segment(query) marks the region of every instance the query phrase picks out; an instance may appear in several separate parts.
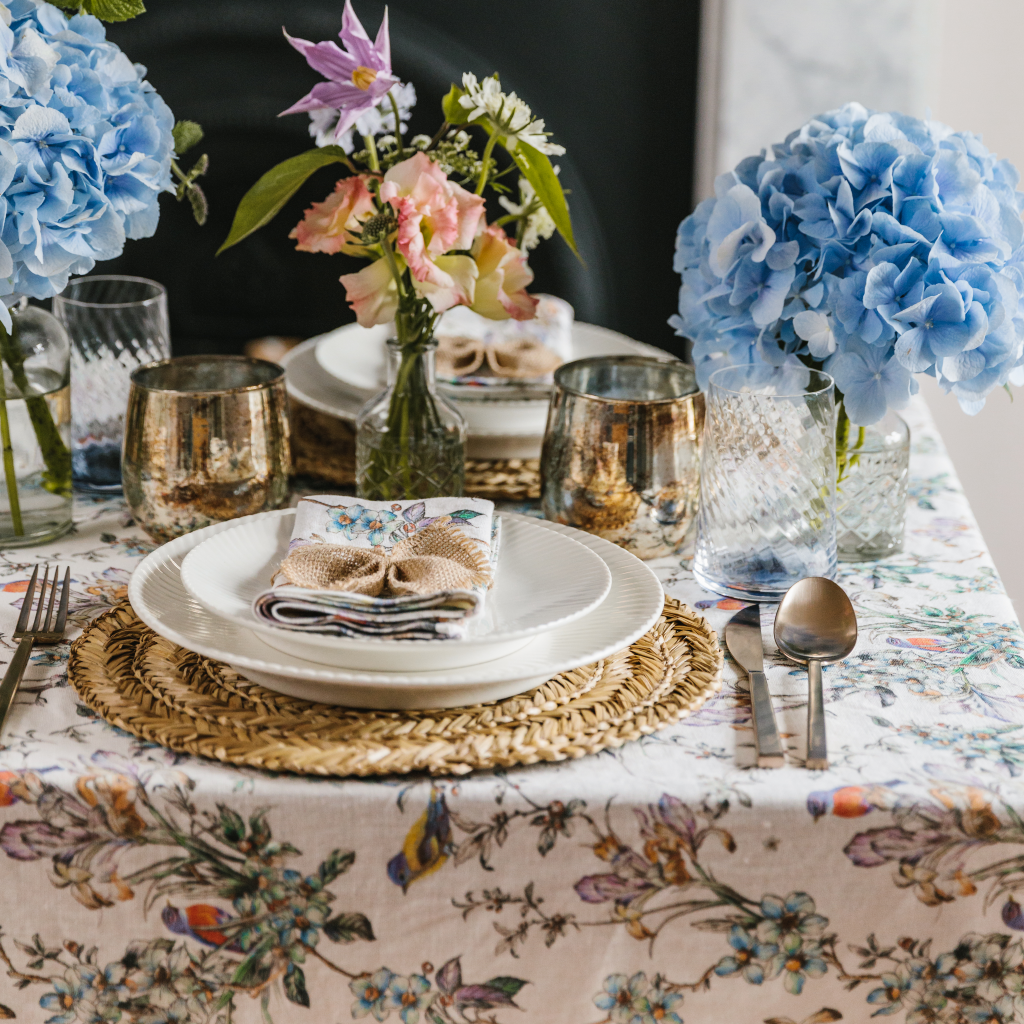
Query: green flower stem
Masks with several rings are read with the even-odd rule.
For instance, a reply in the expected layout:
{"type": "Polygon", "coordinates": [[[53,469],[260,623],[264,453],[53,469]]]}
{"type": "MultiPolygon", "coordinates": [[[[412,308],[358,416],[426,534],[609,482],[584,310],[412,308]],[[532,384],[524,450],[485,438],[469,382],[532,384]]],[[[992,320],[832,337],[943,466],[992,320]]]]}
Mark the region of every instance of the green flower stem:
{"type": "Polygon", "coordinates": [[[482,195],[487,181],[489,163],[495,146],[498,140],[498,135],[495,133],[490,136],[484,150],[481,160],[481,172],[475,192],[476,195],[482,195]]]}
{"type": "MultiPolygon", "coordinates": [[[[845,409],[845,405],[840,396],[837,402],[836,441],[837,486],[841,483],[851,468],[857,465],[859,458],[859,454],[850,455],[850,436],[851,422],[845,409]]],[[[862,425],[858,430],[857,440],[853,447],[857,453],[865,441],[865,429],[862,425]]]]}
{"type": "Polygon", "coordinates": [[[398,154],[400,155],[404,152],[404,148],[402,136],[401,123],[398,105],[393,93],[389,91],[388,95],[395,119],[395,136],[397,143],[398,154]]]}
{"type": "Polygon", "coordinates": [[[361,136],[368,152],[370,169],[376,172],[380,170],[379,159],[374,137],[369,135],[361,136]]]}
{"type": "Polygon", "coordinates": [[[13,382],[24,398],[29,416],[46,466],[43,476],[43,486],[52,493],[67,496],[71,494],[71,454],[60,435],[45,397],[33,394],[24,367],[24,355],[17,338],[17,325],[13,337],[0,324],[0,356],[10,369],[13,382]]]}
{"type": "Polygon", "coordinates": [[[8,416],[6,387],[2,367],[0,365],[0,440],[2,440],[4,473],[10,507],[13,528],[16,536],[24,536],[24,531],[21,513],[8,416]]]}

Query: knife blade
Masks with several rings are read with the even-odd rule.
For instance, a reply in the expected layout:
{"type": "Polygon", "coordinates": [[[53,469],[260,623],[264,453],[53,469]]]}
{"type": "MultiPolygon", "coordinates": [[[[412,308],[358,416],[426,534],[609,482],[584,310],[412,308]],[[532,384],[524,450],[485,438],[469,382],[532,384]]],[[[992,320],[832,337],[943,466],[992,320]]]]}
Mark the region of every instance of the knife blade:
{"type": "Polygon", "coordinates": [[[778,731],[766,678],[763,669],[763,650],[759,606],[755,604],[747,607],[735,614],[726,625],[725,634],[727,646],[732,656],[748,674],[752,709],[757,747],[759,767],[774,768],[783,767],[785,763],[784,748],[778,731]]]}

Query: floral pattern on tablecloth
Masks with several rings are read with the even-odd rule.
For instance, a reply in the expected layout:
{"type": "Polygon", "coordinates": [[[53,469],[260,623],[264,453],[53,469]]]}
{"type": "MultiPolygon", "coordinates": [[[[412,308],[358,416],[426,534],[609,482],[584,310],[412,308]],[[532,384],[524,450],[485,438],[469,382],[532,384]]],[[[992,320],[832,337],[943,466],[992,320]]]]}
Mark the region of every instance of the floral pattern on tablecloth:
{"type": "MultiPolygon", "coordinates": [[[[77,701],[66,677],[67,645],[36,652],[0,746],[0,1017],[52,1024],[212,1024],[367,1019],[415,1024],[526,1021],[592,1024],[802,1024],[887,1017],[909,1024],[1006,1024],[1024,1016],[1024,637],[922,403],[909,413],[915,437],[906,551],[883,562],[841,566],[839,579],[855,599],[861,635],[854,653],[824,673],[832,766],[826,773],[803,769],[807,678],[769,649],[768,676],[791,763],[780,772],[755,768],[748,696],[728,661],[723,692],[680,725],[582,761],[445,779],[311,780],[242,770],[172,753],[109,727],[77,701]]],[[[72,564],[72,619],[78,628],[123,598],[132,570],[152,548],[116,500],[79,502],[76,533],[39,550],[0,552],[0,650],[14,650],[9,635],[33,567],[42,560],[72,564]]],[[[653,563],[669,592],[696,605],[719,630],[740,605],[696,588],[683,558],[653,563]]],[[[762,609],[764,636],[770,645],[770,609],[762,609]]]]}

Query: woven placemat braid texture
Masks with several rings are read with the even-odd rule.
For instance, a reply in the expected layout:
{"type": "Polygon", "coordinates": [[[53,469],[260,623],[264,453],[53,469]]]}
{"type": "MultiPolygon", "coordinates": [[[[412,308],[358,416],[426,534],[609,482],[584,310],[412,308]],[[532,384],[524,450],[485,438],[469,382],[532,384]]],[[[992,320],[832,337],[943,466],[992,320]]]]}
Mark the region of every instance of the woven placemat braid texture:
{"type": "Polygon", "coordinates": [[[656,626],[625,650],[604,660],[558,675],[531,692],[498,702],[436,711],[368,711],[313,703],[277,693],[253,683],[221,663],[199,656],[153,633],[124,602],[97,618],[72,645],[68,676],[83,701],[110,723],[151,743],[241,766],[324,776],[383,775],[416,771],[460,775],[473,770],[576,758],[650,734],[687,716],[720,690],[723,658],[715,634],[702,617],[670,597],[656,626]]]}

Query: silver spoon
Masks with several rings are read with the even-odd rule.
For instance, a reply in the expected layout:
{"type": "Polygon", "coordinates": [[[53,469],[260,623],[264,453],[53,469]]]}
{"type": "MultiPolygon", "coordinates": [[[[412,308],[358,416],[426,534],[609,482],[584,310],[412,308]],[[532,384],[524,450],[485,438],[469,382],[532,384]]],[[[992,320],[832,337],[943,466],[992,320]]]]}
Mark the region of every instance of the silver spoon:
{"type": "Polygon", "coordinates": [[[806,767],[810,769],[827,769],[828,765],[821,668],[821,662],[841,660],[853,651],[857,638],[857,622],[853,607],[846,593],[833,581],[819,577],[809,577],[795,583],[785,595],[779,607],[774,626],[774,637],[779,650],[791,660],[807,664],[809,689],[807,758],[806,767]]]}

